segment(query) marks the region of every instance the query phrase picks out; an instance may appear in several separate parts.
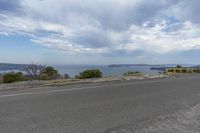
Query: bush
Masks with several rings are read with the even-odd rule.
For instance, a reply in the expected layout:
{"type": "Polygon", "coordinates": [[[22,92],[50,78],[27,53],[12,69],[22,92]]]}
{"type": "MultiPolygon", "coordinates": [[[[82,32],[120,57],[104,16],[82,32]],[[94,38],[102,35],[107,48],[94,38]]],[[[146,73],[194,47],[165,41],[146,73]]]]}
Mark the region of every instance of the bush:
{"type": "Polygon", "coordinates": [[[58,76],[59,75],[57,70],[50,66],[46,67],[45,67],[43,74],[44,73],[48,75],[48,77],[53,78],[58,76]]]}
{"type": "Polygon", "coordinates": [[[16,72],[10,72],[3,75],[3,83],[9,83],[16,82],[24,80],[23,73],[19,72],[15,73],[16,72]]]}
{"type": "Polygon", "coordinates": [[[4,75],[0,74],[0,84],[3,83],[3,76],[4,75]]]}
{"type": "Polygon", "coordinates": [[[124,73],[124,76],[140,76],[142,74],[140,72],[136,71],[129,71],[126,73],[124,73]]]}
{"type": "Polygon", "coordinates": [[[102,72],[100,70],[96,69],[91,69],[93,70],[86,70],[80,73],[78,77],[77,75],[76,78],[82,79],[93,78],[101,78],[102,76],[102,72]]]}

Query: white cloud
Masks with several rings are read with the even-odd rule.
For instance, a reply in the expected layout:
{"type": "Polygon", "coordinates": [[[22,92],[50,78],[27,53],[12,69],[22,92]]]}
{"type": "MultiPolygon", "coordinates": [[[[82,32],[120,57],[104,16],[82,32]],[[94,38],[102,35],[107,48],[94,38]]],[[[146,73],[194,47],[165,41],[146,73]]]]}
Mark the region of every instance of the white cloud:
{"type": "Polygon", "coordinates": [[[30,36],[32,41],[41,45],[72,53],[93,54],[105,54],[114,53],[120,51],[129,52],[142,51],[145,53],[166,54],[172,52],[176,52],[195,49],[198,49],[200,44],[200,27],[198,23],[196,23],[200,18],[194,18],[188,16],[199,9],[195,4],[194,0],[192,2],[175,0],[157,0],[159,1],[152,0],[148,1],[142,0],[95,0],[97,1],[89,0],[80,1],[82,0],[36,0],[32,1],[28,0],[22,0],[20,3],[20,14],[6,13],[0,13],[0,34],[9,36],[13,34],[26,35],[30,36]],[[186,11],[180,12],[180,11],[183,6],[186,11]],[[185,8],[185,4],[191,5],[185,8]],[[196,10],[192,10],[193,5],[196,10]]]}

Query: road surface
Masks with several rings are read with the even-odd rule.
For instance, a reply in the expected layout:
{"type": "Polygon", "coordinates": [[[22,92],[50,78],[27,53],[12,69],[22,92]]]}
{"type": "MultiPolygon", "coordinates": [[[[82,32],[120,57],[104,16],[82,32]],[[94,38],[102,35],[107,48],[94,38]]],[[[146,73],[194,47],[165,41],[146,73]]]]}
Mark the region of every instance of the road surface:
{"type": "Polygon", "coordinates": [[[12,91],[4,91],[0,92],[0,133],[154,133],[158,132],[169,133],[200,133],[200,75],[192,75],[190,76],[182,76],[178,78],[152,79],[146,80],[124,81],[105,83],[81,84],[58,87],[51,87],[12,91]]]}

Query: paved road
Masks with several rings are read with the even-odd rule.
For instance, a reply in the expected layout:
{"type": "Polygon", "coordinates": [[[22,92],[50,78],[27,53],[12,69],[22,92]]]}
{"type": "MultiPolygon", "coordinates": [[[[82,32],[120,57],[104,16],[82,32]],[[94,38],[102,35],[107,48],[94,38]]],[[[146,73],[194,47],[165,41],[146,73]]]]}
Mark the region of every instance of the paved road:
{"type": "Polygon", "coordinates": [[[161,132],[170,133],[174,132],[187,133],[200,133],[200,122],[200,76],[195,75],[193,76],[184,76],[174,79],[170,78],[132,81],[129,81],[106,83],[86,84],[72,85],[64,87],[38,88],[36,89],[0,92],[0,133],[133,133],[150,133],[161,132]]]}

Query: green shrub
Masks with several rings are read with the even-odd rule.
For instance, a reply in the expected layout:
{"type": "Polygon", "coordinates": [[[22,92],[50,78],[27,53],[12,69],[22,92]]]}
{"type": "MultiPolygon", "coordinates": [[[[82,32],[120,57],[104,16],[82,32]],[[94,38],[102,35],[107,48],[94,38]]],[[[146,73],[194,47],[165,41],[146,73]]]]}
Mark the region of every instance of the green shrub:
{"type": "Polygon", "coordinates": [[[3,83],[3,76],[4,75],[0,74],[0,84],[3,83]]]}
{"type": "Polygon", "coordinates": [[[140,72],[136,71],[129,71],[126,73],[124,73],[124,76],[140,76],[142,74],[140,72]]]}
{"type": "Polygon", "coordinates": [[[43,71],[40,75],[40,79],[39,77],[40,80],[45,80],[56,79],[60,77],[60,75],[56,69],[50,66],[46,67],[45,67],[43,71]]]}
{"type": "Polygon", "coordinates": [[[3,83],[9,83],[16,82],[24,80],[23,75],[23,73],[19,72],[10,72],[3,75],[3,83]]]}
{"type": "Polygon", "coordinates": [[[44,69],[44,73],[48,75],[48,77],[53,78],[57,76],[58,76],[58,71],[52,67],[50,66],[49,66],[44,69]]]}
{"type": "Polygon", "coordinates": [[[77,75],[76,78],[82,79],[93,78],[101,78],[102,76],[102,72],[100,70],[96,69],[91,69],[93,70],[86,70],[80,73],[78,77],[77,75]]]}

